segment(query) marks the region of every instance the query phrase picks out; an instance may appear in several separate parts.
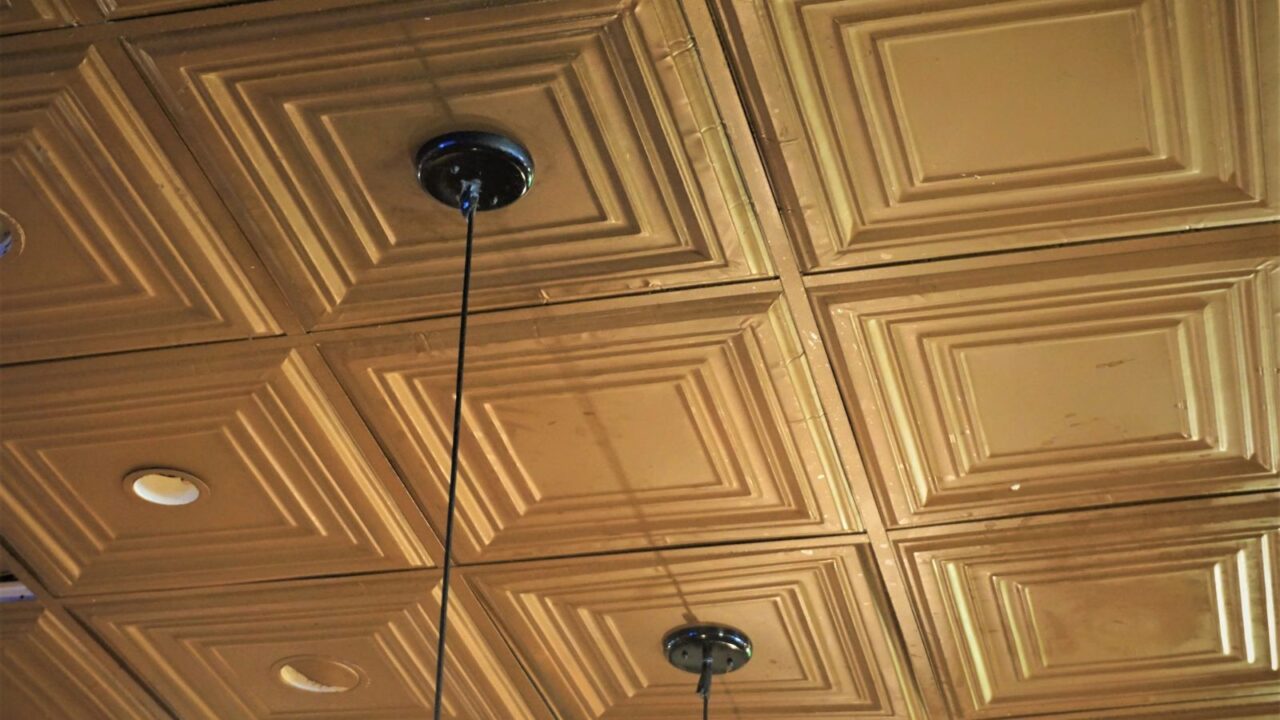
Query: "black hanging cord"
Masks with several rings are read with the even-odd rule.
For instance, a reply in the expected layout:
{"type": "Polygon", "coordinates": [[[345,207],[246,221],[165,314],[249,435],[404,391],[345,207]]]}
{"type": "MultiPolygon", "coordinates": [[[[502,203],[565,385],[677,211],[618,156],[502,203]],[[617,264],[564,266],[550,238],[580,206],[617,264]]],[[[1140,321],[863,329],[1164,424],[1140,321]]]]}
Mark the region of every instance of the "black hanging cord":
{"type": "Polygon", "coordinates": [[[709,699],[711,694],[713,654],[712,648],[708,645],[704,645],[701,666],[700,676],[696,691],[703,698],[703,720],[709,720],[709,699]]]}
{"type": "Polygon", "coordinates": [[[462,407],[466,341],[474,232],[474,221],[480,193],[479,182],[464,181],[459,203],[467,222],[458,343],[450,467],[441,593],[433,715],[434,720],[442,718],[442,701],[444,682],[445,654],[452,561],[451,549],[453,540],[459,459],[459,447],[462,407]]]}

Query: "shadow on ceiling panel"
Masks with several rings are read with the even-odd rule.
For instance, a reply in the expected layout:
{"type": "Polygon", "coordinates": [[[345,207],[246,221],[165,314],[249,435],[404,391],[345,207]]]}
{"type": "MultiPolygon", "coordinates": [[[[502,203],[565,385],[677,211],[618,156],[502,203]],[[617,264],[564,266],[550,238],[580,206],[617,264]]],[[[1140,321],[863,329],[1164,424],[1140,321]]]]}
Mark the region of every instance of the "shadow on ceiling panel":
{"type": "MultiPolygon", "coordinates": [[[[77,603],[72,610],[94,628],[185,720],[267,720],[288,717],[360,718],[364,720],[427,720],[432,710],[440,573],[424,571],[345,579],[313,580],[151,595],[77,603]]],[[[548,710],[467,589],[455,583],[451,588],[448,658],[443,717],[457,720],[548,720],[548,710]]]]}
{"type": "Polygon", "coordinates": [[[669,666],[660,642],[668,630],[688,623],[709,622],[733,626],[750,635],[755,649],[751,661],[733,674],[715,677],[711,716],[776,720],[799,718],[921,718],[923,714],[887,602],[878,587],[875,565],[866,543],[850,538],[627,554],[607,559],[583,558],[463,569],[459,572],[476,591],[560,718],[567,720],[664,720],[699,716],[701,700],[693,691],[697,677],[669,666]]]}
{"type": "Polygon", "coordinates": [[[1280,50],[1280,24],[1275,3],[1249,0],[1070,0],[997,2],[938,0],[904,3],[894,0],[717,0],[714,4],[792,236],[807,268],[817,270],[1280,218],[1280,87],[1271,69],[1280,50]]]}
{"type": "Polygon", "coordinates": [[[0,717],[15,720],[162,720],[170,716],[119,670],[106,666],[111,662],[78,625],[63,616],[45,608],[39,601],[0,603],[0,717]]]}
{"type": "Polygon", "coordinates": [[[232,12],[215,15],[224,25],[177,30],[130,39],[131,50],[185,136],[211,172],[311,327],[326,328],[443,314],[455,311],[465,225],[458,213],[431,200],[416,184],[413,159],[422,142],[446,130],[477,129],[504,132],[527,145],[535,159],[537,182],[524,201],[480,216],[474,292],[476,307],[516,306],[769,274],[769,262],[678,3],[668,0],[516,3],[494,8],[482,3],[383,3],[374,7],[262,19],[247,27],[232,12]]]}
{"type": "Polygon", "coordinates": [[[908,530],[892,535],[934,657],[940,662],[950,702],[960,718],[992,718],[1219,697],[1229,699],[1275,691],[1277,677],[1275,568],[1280,537],[1280,498],[1272,493],[1246,496],[984,523],[979,529],[962,526],[908,530]]]}
{"type": "Polygon", "coordinates": [[[1174,497],[1277,488],[1280,475],[1280,394],[1277,390],[1280,226],[1272,224],[1201,232],[1189,235],[824,276],[812,283],[811,292],[873,483],[893,524],[915,524],[1174,497]]]}
{"type": "MultiPolygon", "coordinates": [[[[198,348],[37,365],[0,370],[0,393],[5,397],[3,450],[0,453],[5,482],[0,487],[6,538],[35,573],[57,595],[225,584],[346,572],[393,570],[431,564],[430,554],[438,549],[430,530],[350,406],[345,409],[327,399],[340,391],[314,349],[198,348]],[[135,494],[133,472],[152,468],[189,474],[199,493],[190,504],[157,504],[135,494]]],[[[162,483],[144,487],[160,503],[178,503],[192,498],[162,483]]]]}
{"type": "MultiPolygon", "coordinates": [[[[657,546],[852,532],[860,527],[798,337],[775,286],[759,284],[475,317],[469,327],[458,518],[459,558],[467,562],[575,554],[657,546]]],[[[439,529],[444,526],[456,355],[456,321],[435,321],[414,330],[321,345],[324,354],[439,529]]]]}
{"type": "Polygon", "coordinates": [[[256,261],[194,165],[127,58],[115,46],[75,44],[50,47],[21,50],[6,44],[4,86],[0,93],[4,124],[0,137],[0,228],[8,238],[0,265],[0,359],[9,362],[275,334],[282,331],[256,290],[243,263],[256,261]]]}

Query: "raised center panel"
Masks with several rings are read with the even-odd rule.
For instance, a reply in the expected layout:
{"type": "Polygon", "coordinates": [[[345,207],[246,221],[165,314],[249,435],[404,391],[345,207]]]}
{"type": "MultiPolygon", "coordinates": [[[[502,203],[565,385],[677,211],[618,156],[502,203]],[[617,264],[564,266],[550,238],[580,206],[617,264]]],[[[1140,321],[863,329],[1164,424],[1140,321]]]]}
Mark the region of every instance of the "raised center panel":
{"type": "MultiPolygon", "coordinates": [[[[458,549],[463,562],[548,556],[760,537],[783,537],[849,532],[860,527],[829,430],[818,408],[817,391],[783,301],[772,283],[742,288],[724,288],[475,318],[469,324],[458,503],[458,549]]],[[[366,338],[322,344],[322,351],[368,422],[386,442],[390,455],[438,529],[444,528],[455,374],[456,323],[443,321],[387,331],[366,338]]]]}
{"type": "Polygon", "coordinates": [[[700,428],[706,420],[691,416],[687,390],[675,381],[634,386],[604,387],[583,391],[531,396],[522,402],[497,400],[487,403],[487,410],[512,456],[518,458],[526,477],[541,479],[536,488],[541,499],[560,500],[599,494],[624,496],[628,491],[677,491],[720,483],[715,465],[707,459],[703,443],[714,438],[704,438],[700,428]],[[565,453],[571,446],[576,452],[565,453]]]}
{"type": "Polygon", "coordinates": [[[962,371],[961,384],[972,405],[975,429],[982,438],[985,457],[1006,457],[1056,449],[1091,447],[1131,442],[1186,438],[1191,435],[1192,420],[1188,414],[1183,378],[1190,369],[1183,366],[1179,324],[1158,328],[1141,327],[1119,332],[979,346],[956,350],[956,360],[962,371]]]}
{"type": "Polygon", "coordinates": [[[506,5],[390,3],[321,13],[269,16],[249,26],[235,22],[135,36],[128,45],[181,131],[206,166],[311,329],[447,314],[456,308],[465,226],[457,210],[437,203],[418,187],[413,157],[421,145],[438,134],[459,130],[499,131],[528,147],[535,164],[535,184],[522,202],[481,215],[476,250],[473,308],[508,307],[766,275],[772,270],[702,67],[680,4],[671,0],[516,3],[506,5]]]}
{"type": "Polygon", "coordinates": [[[887,37],[878,44],[894,99],[894,109],[911,153],[917,182],[1010,172],[1159,153],[1150,76],[1141,22],[1132,8],[1067,17],[1014,17],[988,24],[952,26],[927,25],[915,31],[887,37]],[[1034,111],[1036,122],[1026,119],[1034,111]]]}

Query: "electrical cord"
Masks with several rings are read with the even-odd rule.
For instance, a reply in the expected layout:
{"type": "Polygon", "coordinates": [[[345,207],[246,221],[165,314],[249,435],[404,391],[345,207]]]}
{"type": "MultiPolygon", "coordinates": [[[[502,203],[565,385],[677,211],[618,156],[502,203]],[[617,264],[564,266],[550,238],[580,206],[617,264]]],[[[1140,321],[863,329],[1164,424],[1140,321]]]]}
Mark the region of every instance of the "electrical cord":
{"type": "Polygon", "coordinates": [[[458,339],[458,356],[457,360],[447,510],[442,571],[441,599],[433,713],[434,720],[442,718],[442,701],[444,681],[445,654],[452,558],[452,552],[459,459],[459,448],[463,394],[466,341],[474,232],[474,220],[480,194],[479,182],[464,181],[459,200],[459,208],[466,218],[467,226],[458,339]]]}

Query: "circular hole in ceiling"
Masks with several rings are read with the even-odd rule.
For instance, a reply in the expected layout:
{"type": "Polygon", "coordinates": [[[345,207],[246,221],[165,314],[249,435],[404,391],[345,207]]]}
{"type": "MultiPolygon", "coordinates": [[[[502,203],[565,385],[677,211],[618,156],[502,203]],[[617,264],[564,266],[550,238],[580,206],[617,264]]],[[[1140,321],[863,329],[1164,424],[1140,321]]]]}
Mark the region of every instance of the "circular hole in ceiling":
{"type": "Polygon", "coordinates": [[[207,487],[199,479],[188,473],[170,469],[146,469],[130,473],[125,479],[125,485],[127,490],[146,502],[164,506],[180,506],[194,503],[207,492],[207,487]]]}
{"type": "Polygon", "coordinates": [[[22,252],[24,241],[24,234],[21,228],[9,214],[0,209],[0,258],[10,255],[16,256],[22,252]]]}
{"type": "Polygon", "coordinates": [[[276,664],[276,671],[281,682],[296,690],[313,693],[340,693],[352,690],[361,684],[362,676],[358,669],[351,665],[333,659],[316,656],[299,656],[282,660],[276,664]]]}

